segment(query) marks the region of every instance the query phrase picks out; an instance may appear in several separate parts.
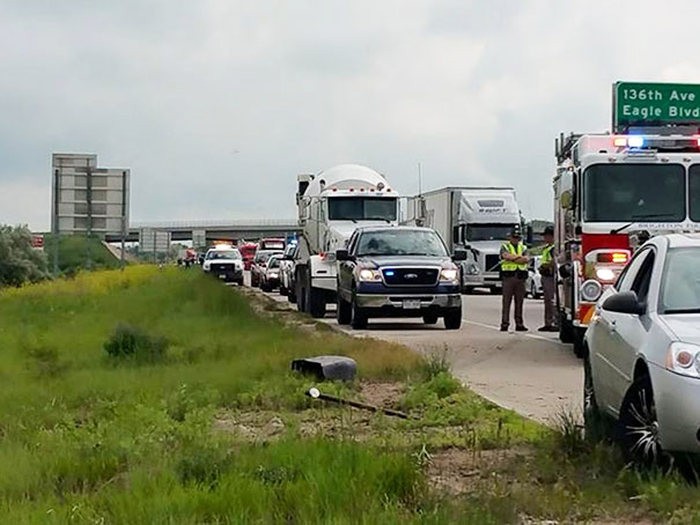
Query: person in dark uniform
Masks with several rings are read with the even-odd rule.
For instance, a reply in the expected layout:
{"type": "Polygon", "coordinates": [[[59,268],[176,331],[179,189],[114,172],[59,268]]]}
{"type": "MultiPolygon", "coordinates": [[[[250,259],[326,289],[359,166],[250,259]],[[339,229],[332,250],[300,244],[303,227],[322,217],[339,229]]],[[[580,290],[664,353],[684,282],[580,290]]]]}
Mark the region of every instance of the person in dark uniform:
{"type": "Polygon", "coordinates": [[[538,331],[547,332],[557,332],[558,330],[555,318],[555,288],[556,284],[555,273],[555,263],[552,253],[554,249],[554,230],[552,226],[547,226],[544,230],[543,235],[545,246],[542,251],[539,268],[543,293],[544,305],[544,325],[538,329],[538,331]]]}
{"type": "Polygon", "coordinates": [[[515,331],[527,331],[523,321],[523,306],[525,295],[525,284],[528,274],[528,263],[529,259],[526,246],[522,242],[522,236],[520,226],[515,224],[510,235],[510,240],[502,245],[500,253],[501,263],[501,271],[503,284],[502,303],[502,316],[500,330],[507,331],[510,323],[510,308],[511,302],[515,302],[514,311],[515,331]]]}

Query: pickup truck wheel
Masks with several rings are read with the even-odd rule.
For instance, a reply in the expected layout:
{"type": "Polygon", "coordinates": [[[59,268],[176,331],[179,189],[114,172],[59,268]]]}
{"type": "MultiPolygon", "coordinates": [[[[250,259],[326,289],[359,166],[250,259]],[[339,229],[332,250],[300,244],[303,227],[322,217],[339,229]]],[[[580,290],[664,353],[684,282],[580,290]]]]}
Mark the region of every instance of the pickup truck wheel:
{"type": "Polygon", "coordinates": [[[353,329],[365,329],[368,324],[368,318],[366,312],[362,308],[357,306],[356,302],[354,300],[351,304],[351,313],[352,311],[351,320],[351,325],[353,329]]]}
{"type": "Polygon", "coordinates": [[[306,307],[307,308],[306,304],[307,296],[306,290],[305,281],[306,272],[298,271],[297,272],[295,284],[297,303],[297,310],[302,313],[307,313],[306,307]]]}
{"type": "Polygon", "coordinates": [[[438,315],[436,314],[431,313],[423,315],[423,320],[424,324],[428,325],[432,325],[436,324],[438,320],[438,315]]]}
{"type": "Polygon", "coordinates": [[[295,285],[292,285],[288,291],[287,296],[287,301],[293,304],[297,302],[297,297],[295,289],[295,285]]]}
{"type": "Polygon", "coordinates": [[[236,280],[237,285],[241,287],[244,285],[244,281],[243,278],[236,280]]]}
{"type": "Polygon", "coordinates": [[[279,295],[282,296],[286,296],[288,293],[287,289],[284,286],[280,285],[279,290],[279,295]]]}
{"type": "Polygon", "coordinates": [[[444,315],[444,319],[445,328],[449,330],[456,330],[461,327],[462,319],[462,308],[457,308],[447,311],[444,315]]]}
{"type": "Polygon", "coordinates": [[[336,318],[339,325],[349,325],[352,320],[352,305],[346,301],[338,293],[337,298],[337,303],[336,318]]]}

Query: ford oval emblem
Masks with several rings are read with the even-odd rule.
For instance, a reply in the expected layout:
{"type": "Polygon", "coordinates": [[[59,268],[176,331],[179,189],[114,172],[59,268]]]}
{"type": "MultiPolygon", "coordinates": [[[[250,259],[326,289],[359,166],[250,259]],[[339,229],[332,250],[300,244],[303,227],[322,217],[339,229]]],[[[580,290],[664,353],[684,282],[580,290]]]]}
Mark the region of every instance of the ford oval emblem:
{"type": "Polygon", "coordinates": [[[406,280],[407,279],[414,279],[418,278],[418,275],[414,273],[409,273],[405,275],[406,280]]]}

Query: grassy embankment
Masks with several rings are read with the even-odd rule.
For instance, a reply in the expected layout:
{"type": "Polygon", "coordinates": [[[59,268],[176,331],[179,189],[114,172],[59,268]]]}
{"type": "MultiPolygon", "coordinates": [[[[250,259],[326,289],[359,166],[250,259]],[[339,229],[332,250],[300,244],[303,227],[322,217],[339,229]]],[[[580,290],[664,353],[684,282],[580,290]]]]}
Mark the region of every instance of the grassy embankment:
{"type": "Polygon", "coordinates": [[[574,429],[564,434],[553,433],[490,404],[458,386],[440,359],[424,360],[400,346],[368,339],[347,338],[300,316],[271,311],[255,312],[246,297],[194,271],[139,266],[117,271],[79,275],[77,279],[0,292],[0,523],[147,523],[180,522],[391,523],[505,523],[528,517],[559,519],[585,519],[597,517],[692,516],[695,491],[673,478],[647,479],[623,469],[611,448],[583,443],[574,429]],[[360,378],[351,385],[323,384],[323,390],[407,410],[413,418],[406,421],[313,402],[302,394],[313,382],[288,371],[291,358],[326,353],[352,355],[359,363],[360,378]],[[135,350],[131,355],[110,355],[104,350],[107,341],[111,350],[135,350]],[[122,346],[112,334],[120,324],[122,346]]]}

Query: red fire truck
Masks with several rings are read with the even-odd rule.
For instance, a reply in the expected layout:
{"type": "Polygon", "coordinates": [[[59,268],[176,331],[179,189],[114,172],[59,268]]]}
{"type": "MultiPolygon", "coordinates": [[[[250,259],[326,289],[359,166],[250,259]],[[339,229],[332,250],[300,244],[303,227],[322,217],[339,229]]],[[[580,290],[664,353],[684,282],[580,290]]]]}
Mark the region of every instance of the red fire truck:
{"type": "Polygon", "coordinates": [[[557,167],[554,182],[555,238],[560,277],[559,300],[561,342],[573,343],[576,356],[584,357],[583,335],[594,311],[593,307],[605,288],[614,283],[640,241],[651,235],[666,232],[700,231],[700,127],[686,126],[627,127],[625,134],[572,134],[566,137],[562,134],[556,142],[557,167]]]}

